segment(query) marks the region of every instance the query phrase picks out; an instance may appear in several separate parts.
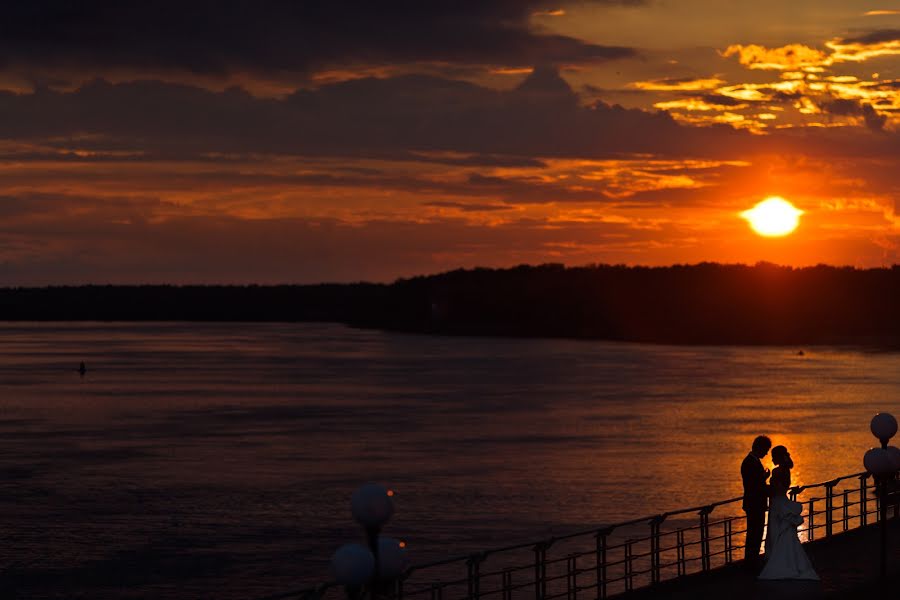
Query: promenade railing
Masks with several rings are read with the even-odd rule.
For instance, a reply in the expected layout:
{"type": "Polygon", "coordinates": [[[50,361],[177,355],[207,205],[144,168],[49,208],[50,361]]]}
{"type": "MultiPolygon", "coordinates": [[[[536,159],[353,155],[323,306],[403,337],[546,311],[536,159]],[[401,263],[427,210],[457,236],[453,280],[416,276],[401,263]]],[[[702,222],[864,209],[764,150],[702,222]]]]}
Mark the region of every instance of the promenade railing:
{"type": "MultiPolygon", "coordinates": [[[[742,496],[704,505],[681,509],[545,539],[487,550],[410,567],[386,589],[379,590],[379,597],[398,600],[599,600],[663,581],[717,568],[742,559],[746,530],[746,518],[741,508],[742,496]]],[[[804,523],[798,530],[802,542],[811,541],[874,523],[879,519],[880,501],[869,473],[861,472],[810,485],[791,487],[789,497],[804,504],[804,523]]],[[[295,598],[306,600],[338,599],[344,590],[333,582],[320,586],[274,596],[268,599],[295,598]]],[[[898,517],[896,505],[890,513],[898,517]]]]}

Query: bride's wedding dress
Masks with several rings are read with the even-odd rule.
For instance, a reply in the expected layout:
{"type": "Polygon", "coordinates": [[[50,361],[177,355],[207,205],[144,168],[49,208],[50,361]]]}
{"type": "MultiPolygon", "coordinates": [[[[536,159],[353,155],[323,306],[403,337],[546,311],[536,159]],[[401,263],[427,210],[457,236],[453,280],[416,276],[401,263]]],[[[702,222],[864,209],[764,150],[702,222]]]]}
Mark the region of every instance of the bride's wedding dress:
{"type": "Polygon", "coordinates": [[[766,563],[758,578],[767,580],[792,579],[819,580],[798,537],[797,528],[803,521],[801,503],[789,499],[786,494],[790,484],[790,472],[779,466],[772,475],[772,483],[773,495],[770,502],[765,548],[766,563]]]}

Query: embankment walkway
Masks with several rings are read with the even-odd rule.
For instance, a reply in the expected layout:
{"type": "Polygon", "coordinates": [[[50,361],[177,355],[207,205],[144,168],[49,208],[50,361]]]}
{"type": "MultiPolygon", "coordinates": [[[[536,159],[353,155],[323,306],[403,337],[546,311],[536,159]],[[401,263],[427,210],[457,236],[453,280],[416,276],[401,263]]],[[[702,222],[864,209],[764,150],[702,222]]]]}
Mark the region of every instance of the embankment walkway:
{"type": "Polygon", "coordinates": [[[664,599],[682,600],[793,600],[852,598],[900,599],[900,519],[888,520],[888,576],[884,581],[879,578],[880,552],[880,522],[804,544],[805,548],[821,578],[821,582],[781,581],[759,581],[743,567],[742,562],[736,562],[708,572],[694,574],[616,596],[621,599],[638,600],[664,599]]]}

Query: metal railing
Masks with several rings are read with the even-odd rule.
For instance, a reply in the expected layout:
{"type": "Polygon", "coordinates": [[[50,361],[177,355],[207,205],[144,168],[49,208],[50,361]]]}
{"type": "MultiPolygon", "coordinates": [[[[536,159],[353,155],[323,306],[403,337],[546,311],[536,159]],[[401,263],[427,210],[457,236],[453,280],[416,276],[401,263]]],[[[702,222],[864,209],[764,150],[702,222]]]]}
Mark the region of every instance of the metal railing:
{"type": "MultiPolygon", "coordinates": [[[[556,600],[598,600],[679,577],[720,567],[742,558],[746,531],[746,517],[740,508],[742,496],[705,505],[682,509],[528,543],[523,543],[413,566],[378,596],[395,600],[556,600]]],[[[869,473],[862,472],[811,485],[791,487],[789,497],[805,505],[803,526],[798,529],[801,541],[811,541],[863,526],[878,520],[881,499],[874,495],[869,473]]],[[[322,600],[341,597],[342,588],[333,582],[319,586],[269,597],[265,600],[296,598],[304,600],[322,600]]],[[[896,505],[892,516],[900,516],[896,505]]]]}

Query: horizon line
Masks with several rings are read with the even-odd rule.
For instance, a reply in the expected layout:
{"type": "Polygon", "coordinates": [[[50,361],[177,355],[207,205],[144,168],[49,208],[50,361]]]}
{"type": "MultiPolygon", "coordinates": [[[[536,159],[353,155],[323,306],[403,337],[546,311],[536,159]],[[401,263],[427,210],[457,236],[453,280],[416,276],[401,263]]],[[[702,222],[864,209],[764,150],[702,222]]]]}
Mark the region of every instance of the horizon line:
{"type": "Polygon", "coordinates": [[[135,283],[93,282],[71,283],[20,284],[0,285],[0,291],[38,289],[101,287],[172,287],[176,288],[189,287],[296,287],[338,285],[393,285],[399,282],[420,278],[429,278],[462,271],[507,271],[522,268],[542,268],[553,267],[568,270],[610,268],[645,270],[680,268],[693,268],[705,266],[756,268],[773,268],[795,270],[826,268],[840,270],[847,269],[863,272],[867,271],[892,270],[900,267],[898,263],[876,267],[866,267],[821,263],[800,266],[761,261],[752,264],[737,262],[700,261],[695,263],[674,263],[666,265],[657,265],[614,263],[590,263],[575,265],[555,262],[535,263],[522,263],[510,266],[494,267],[484,266],[460,267],[429,273],[403,276],[399,276],[391,280],[370,280],[358,279],[341,281],[291,282],[179,282],[149,282],[135,283]]]}

